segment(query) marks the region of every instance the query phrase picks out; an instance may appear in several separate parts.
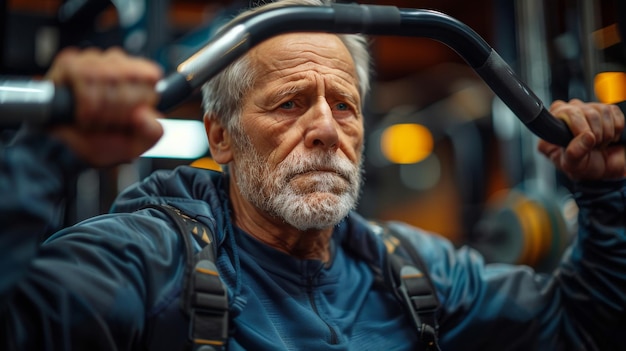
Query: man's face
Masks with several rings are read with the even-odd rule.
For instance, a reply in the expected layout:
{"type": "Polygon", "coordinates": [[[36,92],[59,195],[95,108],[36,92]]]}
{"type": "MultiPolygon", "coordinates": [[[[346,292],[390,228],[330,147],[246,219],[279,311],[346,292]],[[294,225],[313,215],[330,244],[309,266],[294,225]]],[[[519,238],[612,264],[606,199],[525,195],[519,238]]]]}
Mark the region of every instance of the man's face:
{"type": "Polygon", "coordinates": [[[287,34],[266,41],[249,53],[257,74],[255,86],[243,102],[240,132],[233,133],[234,159],[231,169],[243,197],[257,208],[301,230],[328,228],[338,223],[356,205],[361,184],[361,156],[363,145],[363,120],[354,64],[349,53],[338,37],[328,34],[287,34]]]}

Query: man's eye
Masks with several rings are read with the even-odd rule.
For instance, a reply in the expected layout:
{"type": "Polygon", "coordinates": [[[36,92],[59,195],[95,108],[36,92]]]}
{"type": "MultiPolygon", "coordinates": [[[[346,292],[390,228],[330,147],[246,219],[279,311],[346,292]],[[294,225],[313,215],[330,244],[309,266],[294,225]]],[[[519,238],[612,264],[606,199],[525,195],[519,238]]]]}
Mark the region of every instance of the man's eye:
{"type": "Polygon", "coordinates": [[[285,109],[293,109],[295,107],[295,103],[292,101],[288,101],[283,103],[280,105],[280,108],[285,109]]]}
{"type": "Polygon", "coordinates": [[[336,106],[337,109],[343,111],[349,110],[350,108],[350,106],[346,103],[338,103],[336,106]]]}

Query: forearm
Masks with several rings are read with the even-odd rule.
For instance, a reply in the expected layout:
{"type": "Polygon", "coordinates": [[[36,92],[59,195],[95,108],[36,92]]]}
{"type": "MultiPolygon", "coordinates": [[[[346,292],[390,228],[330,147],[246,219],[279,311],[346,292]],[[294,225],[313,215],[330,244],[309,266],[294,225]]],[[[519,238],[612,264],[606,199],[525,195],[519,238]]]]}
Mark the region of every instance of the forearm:
{"type": "Polygon", "coordinates": [[[484,266],[479,255],[469,250],[442,250],[420,243],[424,257],[432,263],[431,274],[442,295],[442,310],[440,322],[442,346],[459,349],[493,350],[506,348],[512,350],[524,349],[551,350],[562,348],[574,350],[612,350],[625,348],[621,332],[626,324],[626,241],[625,225],[626,195],[623,181],[596,183],[592,186],[581,185],[576,195],[580,210],[580,232],[570,250],[566,253],[558,270],[552,275],[538,274],[528,267],[494,264],[484,266]]]}
{"type": "Polygon", "coordinates": [[[583,334],[589,334],[602,349],[623,343],[621,333],[626,322],[626,296],[624,288],[626,284],[626,192],[623,180],[590,184],[579,184],[575,196],[580,207],[579,220],[579,233],[577,243],[562,264],[559,276],[561,282],[563,297],[574,328],[580,328],[583,334]]]}

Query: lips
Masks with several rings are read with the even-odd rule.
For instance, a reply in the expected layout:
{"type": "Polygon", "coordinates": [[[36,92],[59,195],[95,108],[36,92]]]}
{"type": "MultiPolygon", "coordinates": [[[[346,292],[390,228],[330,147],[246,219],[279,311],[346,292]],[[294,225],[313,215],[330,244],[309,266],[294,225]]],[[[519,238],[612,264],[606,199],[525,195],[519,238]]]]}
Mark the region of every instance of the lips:
{"type": "Polygon", "coordinates": [[[344,172],[338,171],[340,170],[327,169],[321,168],[323,169],[313,169],[307,170],[292,174],[288,179],[292,179],[300,176],[313,175],[319,174],[321,175],[330,174],[338,176],[342,178],[346,181],[349,182],[349,176],[344,172]]]}
{"type": "Polygon", "coordinates": [[[302,173],[294,177],[289,181],[290,187],[295,193],[300,195],[318,193],[318,194],[325,193],[337,195],[344,193],[349,189],[350,184],[347,180],[336,173],[332,172],[308,172],[306,173],[302,173]]]}

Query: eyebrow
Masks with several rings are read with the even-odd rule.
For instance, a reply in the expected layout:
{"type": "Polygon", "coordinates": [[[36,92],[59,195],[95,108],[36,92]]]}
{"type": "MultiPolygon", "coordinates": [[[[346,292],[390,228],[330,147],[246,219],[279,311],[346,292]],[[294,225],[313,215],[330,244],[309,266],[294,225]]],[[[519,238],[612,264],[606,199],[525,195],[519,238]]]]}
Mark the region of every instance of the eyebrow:
{"type": "Polygon", "coordinates": [[[345,98],[352,103],[356,105],[359,105],[358,100],[356,95],[343,89],[337,88],[331,88],[330,91],[331,94],[335,94],[341,96],[345,98]]]}
{"type": "MultiPolygon", "coordinates": [[[[290,85],[292,86],[282,87],[272,94],[272,103],[276,103],[283,99],[286,95],[287,96],[295,95],[307,89],[307,86],[303,85],[290,85]]],[[[360,104],[359,103],[356,95],[341,88],[337,87],[330,87],[329,93],[343,97],[350,102],[356,105],[360,104]]]]}
{"type": "Polygon", "coordinates": [[[282,87],[272,94],[272,101],[273,103],[277,102],[281,100],[286,96],[294,95],[306,89],[302,86],[301,86],[294,85],[286,87],[282,87]]]}

